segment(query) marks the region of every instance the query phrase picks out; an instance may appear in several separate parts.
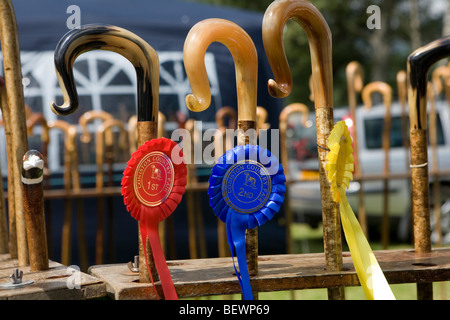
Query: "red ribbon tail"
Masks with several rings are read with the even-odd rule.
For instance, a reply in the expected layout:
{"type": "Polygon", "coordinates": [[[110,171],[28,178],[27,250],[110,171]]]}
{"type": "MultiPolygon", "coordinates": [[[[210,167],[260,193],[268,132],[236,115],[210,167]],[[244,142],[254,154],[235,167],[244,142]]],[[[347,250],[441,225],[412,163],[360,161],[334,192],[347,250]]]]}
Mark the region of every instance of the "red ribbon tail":
{"type": "MultiPolygon", "coordinates": [[[[166,300],[178,300],[178,298],[164,254],[160,240],[158,227],[159,225],[159,212],[154,212],[156,208],[146,208],[146,213],[141,216],[142,218],[140,222],[141,235],[145,233],[148,237],[156,266],[166,300]]],[[[146,242],[143,242],[145,258],[147,257],[146,250],[146,242]]],[[[148,263],[146,259],[147,267],[149,269],[148,263]]],[[[152,283],[156,291],[154,284],[152,278],[152,283]]],[[[151,277],[150,269],[149,272],[151,277]]]]}

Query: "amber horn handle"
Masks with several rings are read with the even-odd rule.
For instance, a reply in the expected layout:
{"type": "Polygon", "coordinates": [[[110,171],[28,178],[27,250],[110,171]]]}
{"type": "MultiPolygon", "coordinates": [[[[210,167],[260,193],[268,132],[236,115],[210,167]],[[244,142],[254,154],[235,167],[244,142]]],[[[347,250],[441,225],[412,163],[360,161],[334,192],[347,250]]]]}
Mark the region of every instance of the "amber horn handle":
{"type": "Polygon", "coordinates": [[[297,112],[302,114],[301,122],[302,126],[306,127],[309,113],[309,109],[308,108],[305,104],[301,103],[292,103],[285,107],[281,112],[279,118],[280,125],[283,124],[281,123],[286,124],[288,119],[291,114],[297,112]]]}
{"type": "Polygon", "coordinates": [[[268,88],[269,92],[272,96],[281,98],[289,95],[292,87],[292,77],[286,57],[283,42],[283,32],[286,22],[292,18],[302,26],[306,33],[309,42],[311,54],[313,87],[316,103],[325,106],[332,106],[332,77],[327,76],[332,74],[332,58],[331,33],[327,23],[321,14],[314,5],[307,1],[299,0],[287,0],[283,1],[274,1],[266,10],[263,21],[263,41],[267,57],[272,69],[275,79],[270,79],[268,83],[268,88]]]}
{"type": "Polygon", "coordinates": [[[362,66],[357,61],[352,61],[347,65],[346,70],[347,83],[348,101],[350,110],[354,119],[354,113],[356,109],[357,104],[356,93],[361,92],[364,86],[364,74],[362,66]]]}
{"type": "Polygon", "coordinates": [[[230,52],[235,62],[238,108],[238,121],[256,121],[257,65],[258,65],[256,49],[252,40],[248,34],[240,27],[234,23],[223,19],[206,19],[193,26],[189,32],[186,38],[183,51],[185,69],[191,85],[192,93],[186,97],[186,103],[188,108],[192,111],[200,112],[207,109],[211,102],[211,95],[208,78],[204,62],[205,53],[210,44],[214,42],[219,42],[226,46],[230,52]]]}
{"type": "Polygon", "coordinates": [[[137,89],[138,93],[137,104],[138,121],[157,121],[158,114],[159,60],[156,51],[147,43],[142,39],[133,33],[124,29],[115,26],[103,25],[86,25],[78,29],[73,29],[63,36],[56,48],[54,57],[56,73],[63,94],[64,100],[63,106],[59,106],[52,102],[51,107],[54,112],[59,115],[68,115],[76,111],[78,107],[78,96],[74,80],[73,69],[73,64],[77,57],[83,53],[94,50],[103,50],[116,52],[124,57],[131,62],[135,69],[137,74],[137,89]]]}
{"type": "Polygon", "coordinates": [[[392,102],[392,89],[387,83],[379,81],[375,81],[370,83],[365,86],[362,92],[362,98],[364,105],[365,109],[371,109],[372,105],[372,100],[371,98],[373,93],[378,92],[382,95],[383,100],[383,104],[388,108],[391,106],[392,102]]]}

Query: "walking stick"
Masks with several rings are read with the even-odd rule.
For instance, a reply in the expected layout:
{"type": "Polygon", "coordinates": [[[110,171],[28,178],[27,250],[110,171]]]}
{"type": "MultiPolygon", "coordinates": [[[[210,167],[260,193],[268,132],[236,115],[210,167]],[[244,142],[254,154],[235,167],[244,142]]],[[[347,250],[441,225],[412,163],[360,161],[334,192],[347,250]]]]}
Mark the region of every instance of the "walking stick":
{"type": "MultiPolygon", "coordinates": [[[[447,57],[450,53],[450,37],[445,37],[434,41],[418,49],[409,55],[407,62],[408,95],[410,124],[411,166],[413,205],[414,237],[414,244],[416,255],[431,252],[431,236],[429,202],[429,187],[427,141],[427,77],[430,67],[436,62],[447,57]]],[[[418,299],[432,299],[433,295],[432,288],[432,283],[421,283],[417,285],[418,299]]]]}
{"type": "MultiPolygon", "coordinates": [[[[91,135],[88,129],[88,124],[93,121],[97,120],[101,120],[103,122],[109,119],[113,119],[113,116],[109,113],[105,111],[101,110],[91,110],[82,114],[79,119],[79,124],[82,130],[82,133],[80,137],[83,146],[87,146],[87,145],[91,140],[91,135]]],[[[98,197],[97,223],[96,242],[95,264],[103,264],[103,242],[104,226],[103,222],[104,218],[104,197],[98,197]]],[[[103,167],[98,167],[96,182],[98,190],[103,188],[103,180],[99,182],[99,174],[103,178],[103,167]],[[99,183],[101,183],[101,187],[98,187],[99,183]]],[[[96,141],[97,144],[96,157],[98,163],[98,148],[100,142],[96,141]]],[[[78,203],[78,207],[81,207],[81,203],[78,203]]],[[[81,198],[76,200],[80,202],[81,198]]],[[[84,154],[88,154],[88,152],[84,152],[84,154]]],[[[83,213],[79,212],[79,216],[83,213]]],[[[104,155],[103,153],[102,160],[103,160],[104,155]]]]}
{"type": "MultiPolygon", "coordinates": [[[[58,78],[64,97],[64,104],[60,107],[52,102],[52,108],[57,114],[66,115],[75,112],[78,106],[78,98],[73,77],[73,63],[80,54],[92,50],[106,50],[116,52],[130,61],[135,68],[137,75],[137,122],[138,142],[139,146],[157,137],[158,121],[158,106],[159,98],[158,94],[159,82],[159,61],[156,51],[146,42],[127,30],[115,26],[89,25],[68,32],[59,43],[55,51],[55,65],[58,78]]],[[[155,266],[152,251],[148,241],[143,244],[139,234],[139,273],[141,282],[157,281],[158,277],[155,266]],[[148,248],[146,258],[144,254],[144,246],[148,248]],[[147,269],[152,270],[151,279],[147,269]],[[147,268],[146,261],[148,261],[149,267],[147,268]]]]}
{"type": "MultiPolygon", "coordinates": [[[[302,103],[293,103],[283,108],[280,114],[279,119],[280,138],[281,154],[281,159],[285,174],[288,180],[293,180],[289,173],[289,162],[288,151],[287,138],[286,134],[288,125],[287,123],[290,116],[294,113],[302,113],[301,123],[303,127],[307,128],[307,123],[309,111],[307,106],[302,103]]],[[[290,254],[294,252],[293,247],[293,240],[291,235],[292,215],[292,211],[290,206],[289,195],[289,189],[287,187],[285,197],[285,205],[286,233],[286,239],[287,253],[290,254]]]]}
{"type": "Polygon", "coordinates": [[[22,188],[24,203],[27,236],[30,264],[30,271],[41,271],[49,269],[49,265],[47,245],[44,209],[43,182],[44,160],[42,155],[38,152],[34,150],[30,150],[25,155],[23,159],[23,166],[21,179],[22,181],[22,188]]]}
{"type": "MultiPolygon", "coordinates": [[[[191,259],[204,258],[206,257],[206,243],[203,225],[203,217],[201,207],[201,200],[197,191],[193,190],[189,190],[186,194],[186,202],[188,223],[189,251],[190,257],[191,259]],[[197,244],[197,234],[198,236],[198,247],[197,244]]],[[[202,143],[201,137],[201,133],[199,133],[199,129],[195,127],[195,122],[193,119],[189,119],[184,123],[184,128],[188,131],[190,136],[189,143],[183,143],[183,152],[185,155],[189,153],[191,161],[187,165],[187,185],[197,184],[198,180],[195,160],[194,157],[194,146],[202,143]]]]}
{"type": "Polygon", "coordinates": [[[356,180],[359,180],[360,187],[358,193],[358,219],[366,237],[368,237],[367,220],[364,199],[363,179],[361,179],[361,165],[359,159],[359,151],[358,134],[356,117],[357,99],[357,93],[361,92],[364,86],[364,74],[362,66],[357,61],[352,61],[346,66],[347,88],[349,108],[351,117],[353,121],[353,125],[350,130],[353,134],[353,153],[355,160],[355,167],[354,175],[356,180]]]}
{"type": "MultiPolygon", "coordinates": [[[[257,54],[253,42],[246,32],[234,23],[220,19],[207,19],[196,24],[190,31],[185,41],[183,54],[185,67],[193,93],[186,97],[187,107],[192,111],[199,112],[209,108],[211,97],[209,83],[204,62],[204,56],[209,45],[216,41],[225,45],[231,53],[235,62],[236,79],[238,100],[238,145],[256,145],[256,104],[257,82],[257,54]]],[[[257,227],[248,230],[245,238],[248,270],[249,275],[256,275],[258,271],[257,227]]]]}
{"type": "MultiPolygon", "coordinates": [[[[127,153],[128,149],[127,142],[128,139],[126,130],[123,122],[117,119],[109,118],[98,126],[96,136],[96,162],[97,166],[96,183],[96,187],[99,193],[102,193],[104,186],[104,163],[106,159],[108,176],[107,183],[108,188],[113,186],[113,173],[114,151],[114,143],[113,128],[115,127],[119,129],[119,141],[118,146],[123,152],[127,153]]],[[[101,264],[103,260],[104,236],[104,213],[103,209],[98,211],[96,246],[96,264],[101,264]]],[[[108,197],[108,223],[109,249],[110,259],[112,259],[114,250],[113,243],[113,215],[112,198],[108,197]]],[[[105,199],[102,196],[101,200],[105,199]]]]}
{"type": "Polygon", "coordinates": [[[11,133],[9,151],[11,154],[8,164],[9,175],[13,175],[12,184],[8,183],[9,187],[8,192],[13,192],[14,207],[9,201],[10,214],[10,218],[15,219],[16,227],[17,251],[10,251],[12,258],[17,256],[19,266],[27,265],[29,261],[27,244],[21,180],[22,157],[28,149],[25,114],[25,108],[22,81],[20,55],[18,35],[14,9],[10,0],[2,0],[0,3],[0,39],[2,46],[6,94],[9,108],[9,112],[3,113],[7,117],[5,122],[9,122],[7,126],[11,133]]]}
{"type": "Polygon", "coordinates": [[[435,69],[432,73],[432,83],[435,89],[434,89],[437,95],[438,95],[443,92],[444,92],[444,94],[448,104],[450,105],[450,70],[448,65],[440,66],[435,69]]]}
{"type": "Polygon", "coordinates": [[[437,151],[438,138],[437,135],[437,118],[435,102],[435,98],[437,95],[437,91],[432,83],[428,83],[428,87],[427,91],[428,99],[430,103],[429,124],[429,136],[431,151],[432,160],[432,164],[430,174],[433,178],[432,188],[433,202],[434,233],[436,236],[436,245],[440,247],[442,244],[441,214],[441,191],[439,177],[438,173],[439,171],[439,161],[437,151]]]}
{"type": "Polygon", "coordinates": [[[260,106],[257,106],[257,113],[256,128],[258,138],[259,136],[259,131],[262,130],[268,130],[270,127],[270,123],[267,122],[268,117],[268,113],[266,109],[260,106]]]}
{"type": "MultiPolygon", "coordinates": [[[[342,250],[341,229],[337,204],[333,200],[331,195],[330,186],[325,169],[326,157],[329,151],[326,146],[327,140],[333,127],[333,99],[332,56],[331,33],[325,20],[319,11],[309,1],[297,0],[281,0],[273,2],[267,9],[263,19],[263,41],[267,57],[275,76],[275,80],[270,79],[268,83],[268,90],[272,96],[281,98],[289,95],[292,88],[292,77],[284,51],[283,38],[283,32],[286,22],[292,18],[299,23],[304,29],[308,38],[311,52],[312,77],[316,118],[316,125],[318,149],[320,186],[322,210],[325,258],[327,271],[342,270],[342,250]]],[[[344,299],[344,287],[328,289],[329,299],[344,299]]]]}
{"type": "MultiPolygon", "coordinates": [[[[75,141],[77,130],[76,126],[62,120],[57,120],[53,121],[49,121],[48,126],[50,130],[54,129],[58,129],[62,131],[64,135],[64,173],[63,177],[64,181],[64,189],[70,192],[79,191],[80,187],[79,177],[78,173],[77,156],[75,141]]],[[[64,219],[63,220],[61,247],[61,263],[69,266],[71,258],[71,240],[72,218],[72,199],[65,199],[64,219]]],[[[78,225],[79,243],[81,267],[85,270],[87,267],[87,251],[85,241],[85,231],[84,222],[80,214],[80,210],[78,210],[78,225]]]]}
{"type": "MultiPolygon", "coordinates": [[[[14,251],[17,255],[17,248],[16,227],[14,213],[14,192],[13,188],[8,188],[9,222],[9,227],[10,231],[8,235],[8,223],[6,205],[4,198],[3,179],[1,179],[0,194],[0,248],[0,253],[10,253],[11,259],[14,251]]],[[[7,164],[10,165],[12,153],[10,150],[11,145],[10,138],[11,136],[9,118],[9,108],[7,104],[7,100],[4,79],[0,76],[0,108],[2,112],[2,117],[1,121],[4,127],[6,142],[6,148],[7,164]]],[[[9,174],[7,176],[7,186],[13,185],[13,175],[9,174]]],[[[7,170],[10,170],[9,166],[7,170]]]]}
{"type": "MultiPolygon", "coordinates": [[[[236,129],[237,119],[237,115],[235,109],[229,106],[225,106],[216,111],[216,118],[217,130],[214,139],[215,161],[217,162],[222,154],[228,150],[232,149],[234,145],[234,131],[236,129]],[[233,135],[229,134],[227,136],[227,129],[231,130],[233,131],[233,135]],[[228,118],[228,125],[225,124],[225,119],[228,118]]],[[[226,225],[219,218],[217,222],[218,232],[218,256],[223,257],[230,256],[230,250],[227,244],[226,225]]]]}
{"type": "Polygon", "coordinates": [[[392,88],[388,84],[380,81],[372,82],[365,86],[362,92],[362,99],[366,109],[370,109],[372,105],[371,95],[376,92],[382,93],[383,99],[383,103],[386,109],[384,118],[382,138],[382,147],[384,151],[383,178],[383,206],[382,225],[381,236],[383,249],[387,249],[389,242],[389,155],[390,143],[391,121],[392,88]]]}

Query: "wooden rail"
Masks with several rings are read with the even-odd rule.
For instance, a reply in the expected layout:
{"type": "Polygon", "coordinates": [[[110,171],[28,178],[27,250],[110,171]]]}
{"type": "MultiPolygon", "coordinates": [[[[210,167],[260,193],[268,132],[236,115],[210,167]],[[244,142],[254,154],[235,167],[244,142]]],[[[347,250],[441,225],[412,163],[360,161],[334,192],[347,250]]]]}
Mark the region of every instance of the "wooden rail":
{"type": "MultiPolygon", "coordinates": [[[[343,251],[343,271],[325,271],[325,253],[273,255],[259,256],[258,262],[259,270],[258,275],[250,277],[253,290],[259,292],[322,288],[329,288],[341,286],[359,286],[359,281],[353,266],[350,253],[343,251]]],[[[228,258],[214,258],[167,261],[174,283],[179,298],[241,293],[240,287],[235,275],[232,260],[228,258]]],[[[409,283],[424,283],[450,280],[450,248],[438,248],[429,253],[418,255],[412,250],[391,250],[373,251],[387,279],[390,284],[409,283]]],[[[156,299],[151,284],[139,282],[139,275],[130,271],[126,264],[111,264],[90,267],[88,273],[107,283],[107,296],[117,300],[140,299],[156,299]]],[[[156,283],[157,288],[161,289],[160,284],[156,283]]]]}

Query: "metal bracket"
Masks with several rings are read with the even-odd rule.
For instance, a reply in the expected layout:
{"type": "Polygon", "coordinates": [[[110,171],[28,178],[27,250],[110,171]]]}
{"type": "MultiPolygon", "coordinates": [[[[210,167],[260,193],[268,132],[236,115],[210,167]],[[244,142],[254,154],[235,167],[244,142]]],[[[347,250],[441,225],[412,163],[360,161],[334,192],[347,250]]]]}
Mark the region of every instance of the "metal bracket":
{"type": "Polygon", "coordinates": [[[29,280],[24,282],[22,280],[23,275],[23,271],[20,270],[16,268],[10,276],[10,283],[7,283],[0,285],[0,288],[5,289],[14,289],[18,288],[34,283],[34,281],[33,280],[29,280]]]}
{"type": "Polygon", "coordinates": [[[137,273],[135,272],[139,272],[139,256],[137,255],[135,256],[134,257],[134,262],[129,261],[127,265],[130,270],[131,271],[137,273]]]}

